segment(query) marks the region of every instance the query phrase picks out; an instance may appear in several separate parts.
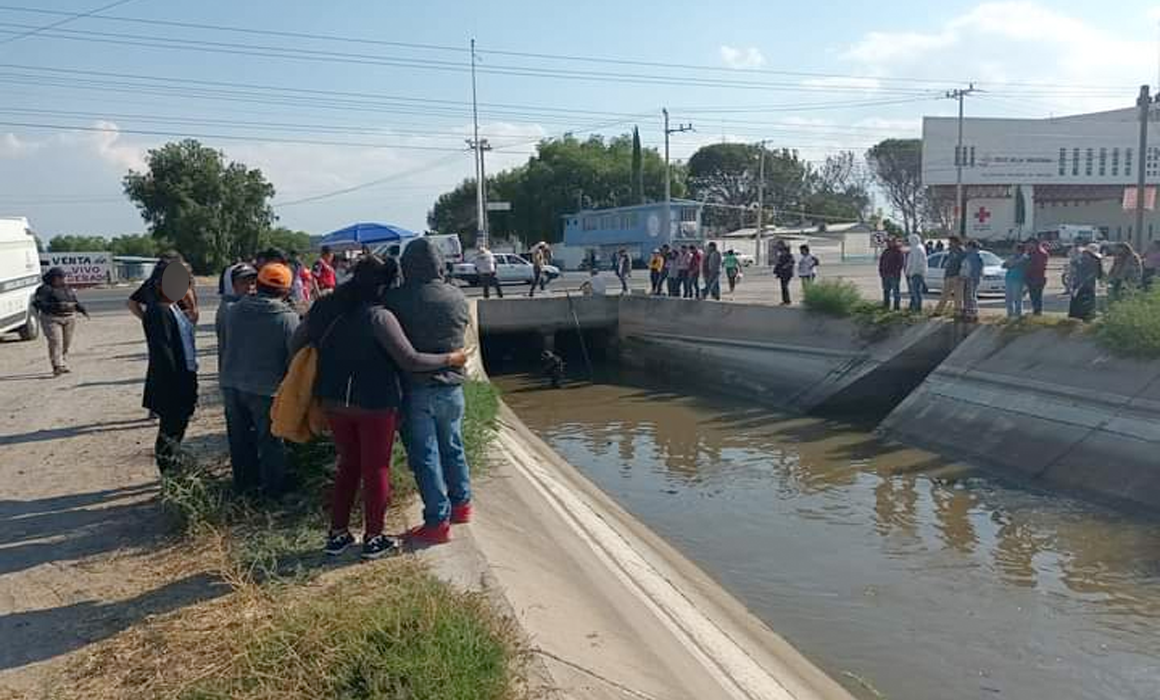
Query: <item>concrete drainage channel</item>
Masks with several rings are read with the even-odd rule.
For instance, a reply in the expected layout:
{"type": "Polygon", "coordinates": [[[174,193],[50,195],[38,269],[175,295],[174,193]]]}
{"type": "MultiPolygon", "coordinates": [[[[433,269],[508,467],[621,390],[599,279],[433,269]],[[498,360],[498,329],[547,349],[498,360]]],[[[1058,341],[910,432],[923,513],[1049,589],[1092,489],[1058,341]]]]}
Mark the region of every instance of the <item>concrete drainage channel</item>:
{"type": "MultiPolygon", "coordinates": [[[[769,307],[633,297],[482,301],[477,310],[488,361],[508,355],[537,356],[541,347],[567,348],[583,337],[585,350],[636,368],[800,412],[884,417],[880,432],[890,438],[935,448],[1010,476],[1120,501],[1147,503],[1156,497],[1154,467],[1144,461],[1160,444],[1155,418],[1160,410],[1160,363],[1123,363],[1082,338],[1045,330],[1018,335],[931,321],[871,333],[854,322],[769,307]]],[[[611,656],[587,658],[584,668],[598,671],[608,695],[570,690],[567,697],[840,698],[849,695],[760,622],[701,571],[620,508],[531,433],[514,414],[506,410],[499,448],[508,475],[525,490],[521,509],[544,511],[525,525],[550,532],[554,542],[536,568],[564,570],[587,557],[587,585],[601,589],[601,596],[582,590],[554,600],[558,606],[574,605],[576,614],[605,622],[604,636],[646,640],[647,658],[631,643],[611,656]],[[661,664],[656,674],[639,674],[649,664],[661,664]],[[568,555],[571,563],[549,558],[568,555]]],[[[492,563],[516,610],[544,604],[519,578],[538,575],[527,562],[502,561],[492,563]]],[[[548,658],[574,655],[577,643],[553,616],[525,612],[523,621],[535,637],[549,641],[548,658]]],[[[560,579],[552,589],[585,582],[560,579]]],[[[478,537],[488,559],[488,536],[478,537]]],[[[509,520],[524,517],[513,505],[509,520]]]]}

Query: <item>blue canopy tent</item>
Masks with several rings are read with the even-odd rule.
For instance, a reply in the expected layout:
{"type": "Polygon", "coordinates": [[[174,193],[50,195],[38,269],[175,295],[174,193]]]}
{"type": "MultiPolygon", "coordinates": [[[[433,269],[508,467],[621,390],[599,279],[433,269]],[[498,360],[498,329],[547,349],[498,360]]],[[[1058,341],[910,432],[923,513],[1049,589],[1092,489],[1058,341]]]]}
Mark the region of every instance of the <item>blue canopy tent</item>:
{"type": "Polygon", "coordinates": [[[385,243],[399,243],[407,239],[418,237],[418,233],[392,225],[373,223],[357,223],[326,235],[318,242],[319,246],[328,246],[335,250],[345,250],[356,249],[366,246],[378,246],[385,243]]]}

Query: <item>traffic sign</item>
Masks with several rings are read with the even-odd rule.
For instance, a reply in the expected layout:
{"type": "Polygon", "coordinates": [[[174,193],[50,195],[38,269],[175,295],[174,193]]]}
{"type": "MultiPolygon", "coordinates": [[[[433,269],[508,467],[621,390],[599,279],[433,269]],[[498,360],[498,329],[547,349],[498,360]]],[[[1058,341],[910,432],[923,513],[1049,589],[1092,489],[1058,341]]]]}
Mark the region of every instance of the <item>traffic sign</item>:
{"type": "Polygon", "coordinates": [[[511,211],[512,207],[510,202],[497,201],[495,202],[488,202],[486,206],[488,211],[511,211]]]}

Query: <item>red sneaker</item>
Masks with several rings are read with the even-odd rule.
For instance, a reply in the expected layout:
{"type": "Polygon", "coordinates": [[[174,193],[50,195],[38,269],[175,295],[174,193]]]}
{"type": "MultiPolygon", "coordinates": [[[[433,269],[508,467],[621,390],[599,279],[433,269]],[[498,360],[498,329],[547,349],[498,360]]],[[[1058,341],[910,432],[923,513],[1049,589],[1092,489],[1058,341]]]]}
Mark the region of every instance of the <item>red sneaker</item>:
{"type": "Polygon", "coordinates": [[[470,522],[473,514],[473,510],[471,502],[467,502],[459,505],[452,506],[450,520],[451,524],[466,524],[470,522]]]}
{"type": "Polygon", "coordinates": [[[404,536],[408,542],[423,545],[434,545],[447,543],[451,540],[450,524],[447,520],[436,525],[432,526],[426,524],[417,526],[406,532],[404,536]]]}

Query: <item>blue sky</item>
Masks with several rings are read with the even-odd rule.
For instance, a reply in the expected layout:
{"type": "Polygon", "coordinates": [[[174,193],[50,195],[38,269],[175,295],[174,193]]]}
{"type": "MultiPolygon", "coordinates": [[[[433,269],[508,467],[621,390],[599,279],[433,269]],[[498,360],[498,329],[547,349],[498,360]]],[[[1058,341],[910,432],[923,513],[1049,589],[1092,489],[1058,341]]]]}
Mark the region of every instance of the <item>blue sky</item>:
{"type": "MultiPolygon", "coordinates": [[[[859,149],[888,136],[917,136],[922,115],[950,114],[954,104],[936,96],[971,79],[989,91],[969,103],[972,115],[1031,117],[1128,106],[1141,82],[1157,82],[1158,8],[1151,3],[1021,2],[778,3],[743,0],[728,3],[590,0],[584,3],[512,1],[502,3],[269,0],[178,2],[132,0],[102,14],[135,22],[87,16],[0,46],[0,215],[25,215],[43,236],[71,233],[118,234],[143,230],[141,219],[120,194],[120,179],[129,168],[141,168],[145,151],[177,136],[157,134],[196,134],[231,157],[262,169],[277,188],[276,209],[284,225],[320,234],[358,220],[384,221],[421,229],[434,198],[474,172],[464,141],[471,127],[467,43],[473,35],[479,41],[481,124],[493,146],[488,171],[521,163],[537,139],[565,132],[618,134],[639,123],[645,145],[661,145],[660,107],[698,129],[674,138],[673,157],[684,158],[705,142],[769,140],[771,145],[796,148],[813,161],[839,149],[859,149]],[[228,31],[219,27],[345,37],[348,41],[228,31]],[[379,181],[346,194],[313,198],[379,181]]],[[[101,6],[112,0],[0,0],[0,41],[49,24],[101,6]]]]}

